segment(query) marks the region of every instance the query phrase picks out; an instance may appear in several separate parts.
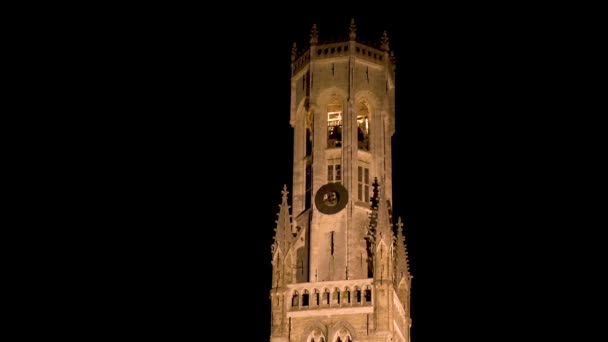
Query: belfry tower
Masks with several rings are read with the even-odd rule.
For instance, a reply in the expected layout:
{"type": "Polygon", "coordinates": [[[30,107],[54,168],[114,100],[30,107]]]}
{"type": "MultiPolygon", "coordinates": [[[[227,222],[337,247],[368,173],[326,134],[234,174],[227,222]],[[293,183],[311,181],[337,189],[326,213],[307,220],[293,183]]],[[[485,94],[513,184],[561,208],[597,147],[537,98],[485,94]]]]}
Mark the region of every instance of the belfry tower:
{"type": "Polygon", "coordinates": [[[352,20],[348,40],[324,44],[320,42],[316,26],[312,26],[310,46],[300,52],[295,45],[292,50],[291,103],[290,123],[294,130],[294,152],[292,206],[288,204],[288,188],[283,189],[272,252],[271,325],[271,342],[338,342],[389,341],[410,342],[410,297],[411,281],[401,219],[394,226],[392,207],[391,139],[395,129],[395,105],[394,62],[385,31],[377,48],[357,41],[355,24],[352,20]]]}

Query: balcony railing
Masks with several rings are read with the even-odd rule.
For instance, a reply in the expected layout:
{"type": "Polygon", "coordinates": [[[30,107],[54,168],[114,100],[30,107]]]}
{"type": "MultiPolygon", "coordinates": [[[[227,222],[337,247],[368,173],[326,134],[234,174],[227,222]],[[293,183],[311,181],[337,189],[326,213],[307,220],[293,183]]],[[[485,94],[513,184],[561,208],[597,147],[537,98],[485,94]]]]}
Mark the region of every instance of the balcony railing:
{"type": "Polygon", "coordinates": [[[309,283],[301,283],[288,285],[290,296],[290,311],[331,308],[358,307],[369,306],[373,306],[373,288],[372,283],[373,279],[360,279],[358,280],[349,280],[309,283]]]}

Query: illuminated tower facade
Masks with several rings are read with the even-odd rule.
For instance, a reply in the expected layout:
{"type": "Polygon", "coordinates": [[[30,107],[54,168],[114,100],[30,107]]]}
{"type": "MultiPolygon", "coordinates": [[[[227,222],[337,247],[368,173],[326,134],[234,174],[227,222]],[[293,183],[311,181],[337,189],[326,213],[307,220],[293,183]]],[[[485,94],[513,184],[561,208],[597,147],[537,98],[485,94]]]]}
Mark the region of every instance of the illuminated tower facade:
{"type": "Polygon", "coordinates": [[[292,62],[290,123],[294,130],[293,187],[290,206],[287,188],[283,189],[272,252],[271,327],[270,342],[309,342],[410,341],[410,297],[411,281],[401,219],[393,224],[392,205],[391,138],[395,130],[395,91],[394,63],[385,31],[377,48],[357,41],[355,21],[350,24],[349,39],[340,42],[320,43],[316,25],[312,28],[309,48],[300,51],[294,46],[291,57],[292,62]]]}

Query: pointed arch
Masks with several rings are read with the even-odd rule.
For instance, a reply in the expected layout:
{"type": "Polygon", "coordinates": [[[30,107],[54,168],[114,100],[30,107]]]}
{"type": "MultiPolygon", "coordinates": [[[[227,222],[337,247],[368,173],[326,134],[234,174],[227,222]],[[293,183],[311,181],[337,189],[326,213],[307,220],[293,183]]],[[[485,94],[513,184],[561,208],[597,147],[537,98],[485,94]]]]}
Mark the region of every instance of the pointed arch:
{"type": "Polygon", "coordinates": [[[407,313],[408,307],[408,303],[407,299],[409,298],[409,285],[405,278],[402,278],[398,285],[397,290],[397,295],[402,305],[406,311],[407,313]]]}
{"type": "Polygon", "coordinates": [[[321,338],[327,342],[328,342],[327,335],[327,326],[319,321],[314,321],[303,330],[303,332],[300,342],[321,342],[321,338]]]}
{"type": "Polygon", "coordinates": [[[357,339],[356,332],[355,328],[347,321],[339,321],[332,325],[329,329],[328,335],[329,339],[329,342],[335,342],[339,338],[344,342],[348,341],[347,337],[354,341],[357,339]]]}
{"type": "Polygon", "coordinates": [[[355,103],[359,103],[363,101],[369,106],[370,112],[375,113],[379,111],[380,109],[380,101],[378,97],[372,92],[368,90],[364,90],[357,92],[354,97],[355,103]]]}
{"type": "Polygon", "coordinates": [[[402,277],[398,284],[398,288],[401,288],[403,286],[408,292],[410,289],[410,285],[406,278],[407,277],[402,277]]]}

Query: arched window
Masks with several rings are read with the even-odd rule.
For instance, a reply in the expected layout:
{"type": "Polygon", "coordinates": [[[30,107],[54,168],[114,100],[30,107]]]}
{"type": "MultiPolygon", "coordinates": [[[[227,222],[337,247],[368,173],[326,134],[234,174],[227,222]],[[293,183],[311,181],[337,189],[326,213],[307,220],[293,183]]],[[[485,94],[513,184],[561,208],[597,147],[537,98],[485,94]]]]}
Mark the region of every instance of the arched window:
{"type": "Polygon", "coordinates": [[[328,289],[325,289],[324,293],[323,294],[323,304],[329,305],[330,303],[330,294],[328,289]]]}
{"type": "Polygon", "coordinates": [[[365,288],[365,301],[369,303],[371,303],[372,299],[372,292],[370,286],[367,286],[366,290],[365,288]]]}
{"type": "Polygon", "coordinates": [[[335,304],[340,304],[340,290],[337,288],[335,288],[333,294],[332,299],[332,303],[335,304]]]}
{"type": "Polygon", "coordinates": [[[305,113],[305,119],[306,151],[306,156],[310,156],[312,155],[312,151],[313,133],[312,135],[313,127],[313,112],[310,110],[305,113]]]}
{"type": "Polygon", "coordinates": [[[328,121],[328,137],[327,148],[332,148],[341,147],[342,135],[342,104],[338,98],[333,98],[329,104],[327,108],[328,121]]]}
{"type": "Polygon", "coordinates": [[[308,306],[309,304],[309,292],[306,290],[304,290],[302,297],[302,306],[308,306]]]}
{"type": "Polygon", "coordinates": [[[319,291],[315,289],[314,291],[313,304],[314,305],[319,306],[320,304],[320,295],[319,291]]]}
{"type": "Polygon", "coordinates": [[[348,289],[348,286],[342,294],[343,300],[341,301],[345,304],[349,304],[351,303],[351,299],[350,297],[351,293],[349,287],[348,289]]]}
{"type": "Polygon", "coordinates": [[[355,297],[356,303],[361,303],[362,298],[361,297],[361,290],[358,286],[355,291],[355,297]]]}
{"type": "Polygon", "coordinates": [[[360,150],[369,151],[370,147],[370,140],[369,136],[370,130],[369,121],[370,115],[369,108],[365,101],[361,101],[357,108],[357,131],[358,147],[360,150]]]}
{"type": "Polygon", "coordinates": [[[299,307],[299,295],[297,291],[294,291],[292,298],[292,307],[299,307]]]}
{"type": "Polygon", "coordinates": [[[312,332],[311,332],[309,336],[306,340],[308,342],[325,342],[325,337],[324,337],[322,332],[318,329],[316,329],[312,332]]]}
{"type": "Polygon", "coordinates": [[[336,337],[335,342],[352,342],[352,338],[349,332],[345,329],[341,329],[336,335],[336,337]]]}

